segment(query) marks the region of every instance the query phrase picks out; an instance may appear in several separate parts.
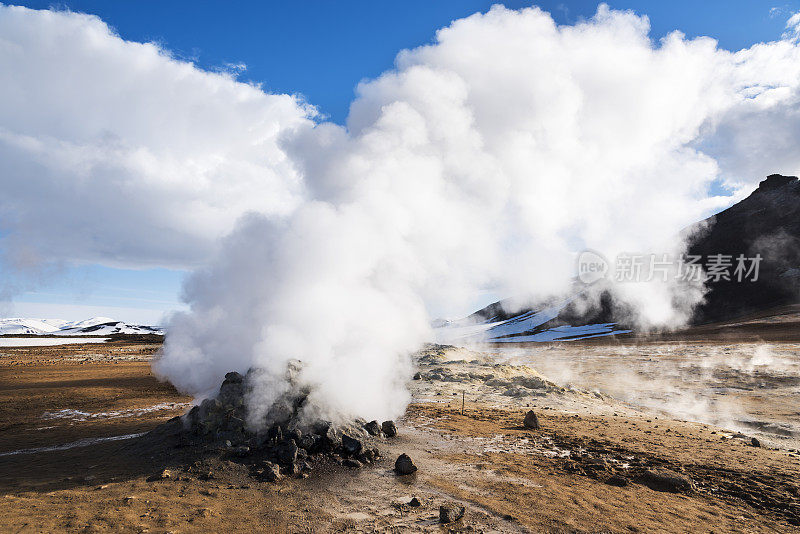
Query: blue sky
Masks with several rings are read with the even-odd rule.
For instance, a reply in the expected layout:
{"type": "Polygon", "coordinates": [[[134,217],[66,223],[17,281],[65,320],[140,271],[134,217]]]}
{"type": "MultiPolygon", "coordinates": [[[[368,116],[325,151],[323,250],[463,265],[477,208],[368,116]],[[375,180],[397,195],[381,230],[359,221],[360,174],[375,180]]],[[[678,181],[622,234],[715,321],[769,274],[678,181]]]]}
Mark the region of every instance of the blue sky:
{"type": "MultiPolygon", "coordinates": [[[[39,9],[55,8],[95,14],[117,30],[122,38],[140,42],[155,41],[182,59],[188,59],[208,70],[230,69],[246,65],[239,79],[260,83],[266,91],[278,93],[299,93],[334,122],[344,123],[356,84],[364,78],[371,78],[390,68],[398,51],[430,42],[437,28],[477,11],[485,11],[494,3],[474,0],[333,2],[329,1],[282,2],[169,2],[148,0],[140,1],[109,1],[21,2],[26,6],[39,9]]],[[[17,296],[12,314],[80,319],[90,315],[105,315],[138,322],[158,322],[164,312],[180,307],[179,294],[184,272],[165,269],[130,270],[93,265],[73,267],[36,289],[17,296]]],[[[649,15],[655,38],[679,29],[689,36],[708,35],[718,39],[721,47],[734,50],[780,37],[788,17],[800,9],[800,1],[680,1],[615,1],[608,4],[614,9],[630,9],[649,15]]],[[[561,23],[572,23],[595,14],[597,1],[545,1],[536,3],[561,23]]],[[[531,2],[500,2],[511,8],[527,7],[531,2]]]]}

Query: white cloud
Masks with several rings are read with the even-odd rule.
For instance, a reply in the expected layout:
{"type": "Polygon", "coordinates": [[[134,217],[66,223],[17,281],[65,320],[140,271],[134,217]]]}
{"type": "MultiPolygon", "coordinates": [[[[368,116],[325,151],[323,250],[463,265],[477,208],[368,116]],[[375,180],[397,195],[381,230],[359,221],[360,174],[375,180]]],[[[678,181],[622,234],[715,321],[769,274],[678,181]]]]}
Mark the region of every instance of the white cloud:
{"type": "Polygon", "coordinates": [[[280,136],[306,122],[311,110],[291,95],[267,95],[257,87],[241,83],[224,73],[209,73],[174,58],[156,45],[123,41],[95,16],[0,6],[0,72],[5,73],[0,88],[0,191],[0,222],[4,238],[2,245],[10,263],[21,257],[98,263],[130,267],[155,266],[188,267],[208,259],[214,240],[230,230],[238,217],[248,209],[266,213],[286,213],[297,201],[298,177],[277,142],[280,136]]]}
{"type": "Polygon", "coordinates": [[[786,27],[787,32],[783,35],[784,39],[789,39],[793,38],[796,39],[800,38],[800,12],[795,13],[787,20],[786,27]]]}

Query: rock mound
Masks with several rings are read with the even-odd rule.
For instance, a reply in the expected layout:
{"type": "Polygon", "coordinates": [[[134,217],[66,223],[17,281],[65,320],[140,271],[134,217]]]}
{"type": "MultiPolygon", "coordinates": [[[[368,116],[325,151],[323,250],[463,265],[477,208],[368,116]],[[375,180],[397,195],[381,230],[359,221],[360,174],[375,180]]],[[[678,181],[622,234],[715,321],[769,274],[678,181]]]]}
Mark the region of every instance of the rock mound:
{"type": "Polygon", "coordinates": [[[298,386],[295,379],[300,364],[292,363],[287,370],[288,389],[263,413],[254,414],[248,407],[248,397],[259,382],[260,370],[252,369],[245,375],[235,372],[227,373],[216,396],[203,400],[201,404],[192,408],[183,418],[181,432],[185,444],[217,449],[230,458],[250,463],[253,474],[269,481],[275,481],[284,476],[304,476],[318,462],[332,462],[349,467],[358,467],[371,464],[381,457],[376,445],[383,433],[390,437],[397,431],[393,421],[386,421],[380,427],[376,421],[368,423],[359,419],[336,423],[309,416],[316,410],[305,410],[309,391],[298,386]]]}

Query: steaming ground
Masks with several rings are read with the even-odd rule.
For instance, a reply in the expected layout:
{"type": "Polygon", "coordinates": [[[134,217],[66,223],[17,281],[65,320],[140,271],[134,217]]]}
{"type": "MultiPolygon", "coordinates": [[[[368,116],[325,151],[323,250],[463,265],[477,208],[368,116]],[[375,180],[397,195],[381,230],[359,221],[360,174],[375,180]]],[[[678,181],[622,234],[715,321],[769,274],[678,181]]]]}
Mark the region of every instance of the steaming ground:
{"type": "Polygon", "coordinates": [[[250,478],[244,465],[212,455],[184,462],[175,451],[159,449],[148,436],[133,437],[186,410],[188,399],[152,377],[148,365],[158,345],[120,343],[1,349],[0,373],[0,530],[16,532],[57,531],[189,532],[204,531],[438,531],[438,505],[453,500],[466,506],[466,515],[453,529],[489,532],[637,532],[664,531],[785,532],[798,528],[800,458],[795,430],[800,420],[796,407],[800,398],[799,343],[656,342],[623,344],[561,344],[534,347],[469,349],[434,347],[415,356],[417,379],[407,382],[414,400],[399,423],[400,437],[380,442],[385,459],[375,467],[354,471],[337,466],[315,471],[309,479],[266,483],[250,478]],[[693,480],[695,491],[658,492],[634,480],[646,469],[667,468],[693,480]],[[403,451],[420,467],[415,477],[401,479],[391,472],[393,461],[403,451]],[[543,429],[536,431],[520,427],[526,410],[536,409],[543,429]],[[167,466],[175,476],[151,483],[145,479],[167,466]],[[614,475],[630,480],[624,488],[606,483],[614,475]],[[423,502],[419,509],[406,505],[414,495],[423,502]],[[749,443],[754,435],[763,443],[759,449],[749,443]],[[742,425],[739,421],[760,421],[766,425],[742,425]]]}

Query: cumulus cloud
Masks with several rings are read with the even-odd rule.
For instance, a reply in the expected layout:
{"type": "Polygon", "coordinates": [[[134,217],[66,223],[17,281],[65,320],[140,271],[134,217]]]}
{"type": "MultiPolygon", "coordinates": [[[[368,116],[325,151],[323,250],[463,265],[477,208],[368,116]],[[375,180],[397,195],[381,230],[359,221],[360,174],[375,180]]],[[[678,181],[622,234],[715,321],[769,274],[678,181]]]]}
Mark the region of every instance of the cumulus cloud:
{"type": "MultiPolygon", "coordinates": [[[[712,38],[687,39],[677,31],[656,42],[649,37],[649,19],[602,5],[593,19],[562,27],[537,7],[515,11],[498,6],[440,29],[433,44],[399,53],[394,69],[359,85],[346,125],[314,121],[313,111],[291,96],[266,94],[227,75],[208,73],[173,59],[157,47],[122,41],[95,17],[4,8],[0,64],[27,73],[2,93],[0,149],[12,172],[5,173],[13,199],[0,202],[0,216],[9,230],[6,238],[66,259],[115,263],[197,263],[209,255],[215,238],[239,221],[209,262],[189,278],[185,293],[191,311],[174,317],[157,371],[187,393],[209,394],[226,371],[257,366],[267,369],[267,383],[277,383],[291,358],[304,361],[301,380],[314,388],[310,405],[333,412],[379,418],[398,415],[406,399],[402,383],[409,373],[407,354],[428,337],[429,309],[460,309],[480,291],[533,299],[569,291],[576,251],[588,246],[611,258],[622,252],[679,252],[678,230],[731,200],[708,195],[715,179],[744,192],[780,163],[785,174],[799,170],[792,143],[776,144],[758,135],[774,125],[782,139],[796,131],[800,61],[797,41],[790,37],[737,52],[722,50],[712,38]]],[[[646,325],[676,325],[702,294],[695,288],[651,285],[621,287],[618,292],[646,325]]],[[[258,401],[267,405],[279,389],[266,387],[258,401]]]]}
{"type": "Polygon", "coordinates": [[[5,74],[0,89],[0,188],[0,235],[9,266],[19,258],[102,263],[128,267],[161,266],[185,268],[207,261],[216,239],[231,230],[236,219],[244,212],[286,213],[295,205],[300,180],[278,143],[281,136],[308,121],[314,110],[291,95],[267,95],[257,87],[238,82],[228,74],[207,72],[173,58],[156,44],[124,41],[101,20],[91,15],[0,6],[0,70],[5,74]]]}

